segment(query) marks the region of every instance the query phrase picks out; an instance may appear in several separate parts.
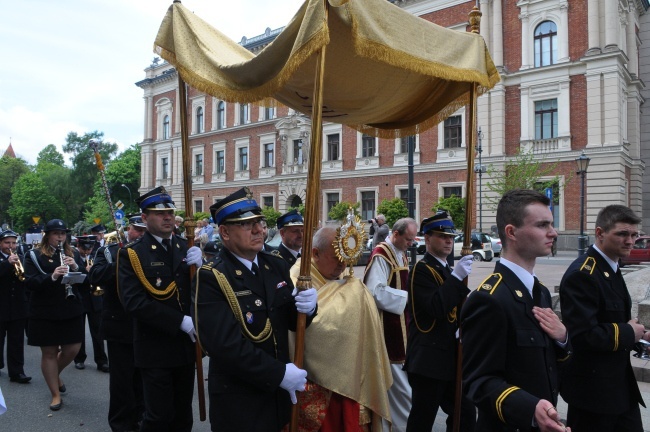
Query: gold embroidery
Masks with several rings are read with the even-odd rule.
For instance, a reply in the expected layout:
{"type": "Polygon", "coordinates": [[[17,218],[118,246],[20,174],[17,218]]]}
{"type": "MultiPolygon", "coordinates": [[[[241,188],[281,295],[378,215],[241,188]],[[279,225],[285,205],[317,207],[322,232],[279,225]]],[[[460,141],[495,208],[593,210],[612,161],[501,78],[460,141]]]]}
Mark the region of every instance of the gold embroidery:
{"type": "Polygon", "coordinates": [[[127,249],[128,254],[131,264],[136,275],[141,283],[152,296],[159,300],[165,300],[170,298],[177,290],[176,282],[174,281],[168,285],[165,289],[161,290],[154,288],[149,282],[144,274],[141,264],[136,252],[132,249],[127,249]]]}

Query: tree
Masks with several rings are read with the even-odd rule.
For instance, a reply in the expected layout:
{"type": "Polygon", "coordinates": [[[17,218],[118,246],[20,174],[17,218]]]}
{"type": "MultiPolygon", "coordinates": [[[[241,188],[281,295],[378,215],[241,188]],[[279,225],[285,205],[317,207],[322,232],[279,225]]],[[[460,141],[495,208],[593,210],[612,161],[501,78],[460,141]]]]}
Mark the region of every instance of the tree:
{"type": "Polygon", "coordinates": [[[37,165],[41,165],[43,163],[48,163],[59,166],[64,166],[64,159],[63,155],[59,152],[54,144],[49,144],[44,148],[40,151],[37,157],[37,165]]]}
{"type": "Polygon", "coordinates": [[[17,180],[12,189],[12,200],[9,209],[9,213],[13,220],[15,229],[19,231],[24,231],[33,224],[32,217],[40,216],[44,221],[55,218],[60,218],[63,213],[63,204],[53,199],[50,192],[50,186],[45,183],[39,174],[31,172],[23,175],[17,180]]]}
{"type": "MultiPolygon", "coordinates": [[[[137,192],[140,184],[141,160],[141,150],[139,145],[135,144],[117,156],[107,164],[105,172],[107,183],[112,190],[111,195],[113,202],[120,200],[125,204],[124,211],[128,214],[138,212],[138,208],[134,201],[138,196],[137,192]]],[[[95,169],[97,176],[101,175],[95,169]]]]}
{"type": "Polygon", "coordinates": [[[334,220],[341,221],[345,220],[348,214],[348,209],[351,208],[353,209],[355,215],[359,215],[358,209],[360,205],[358,202],[353,204],[345,201],[341,201],[332,207],[330,211],[328,212],[328,216],[329,220],[334,220]]]}
{"type": "Polygon", "coordinates": [[[487,172],[491,179],[486,183],[486,187],[494,194],[483,197],[489,204],[488,206],[495,212],[499,201],[505,192],[515,189],[532,189],[542,191],[548,187],[557,187],[559,184],[559,177],[557,174],[549,180],[539,180],[543,177],[546,177],[553,173],[558,165],[557,161],[552,163],[544,162],[544,155],[535,154],[531,151],[523,151],[519,150],[513,158],[506,162],[503,168],[497,168],[492,165],[488,166],[487,172]]]}
{"type": "Polygon", "coordinates": [[[382,200],[377,209],[377,214],[383,214],[389,227],[392,227],[397,220],[408,216],[408,210],[406,205],[402,199],[398,198],[395,198],[390,200],[386,199],[382,200]]]}
{"type": "Polygon", "coordinates": [[[10,222],[12,219],[8,212],[12,199],[12,188],[21,176],[30,171],[30,168],[26,161],[20,158],[9,157],[5,155],[0,158],[0,223],[10,222]]]}
{"type": "Polygon", "coordinates": [[[277,220],[282,214],[270,206],[268,206],[261,210],[263,215],[266,219],[267,223],[268,228],[273,228],[277,226],[277,220]]]}
{"type": "Polygon", "coordinates": [[[61,213],[58,214],[58,218],[69,221],[76,221],[80,219],[80,211],[84,204],[77,195],[77,186],[71,169],[63,165],[58,165],[44,161],[36,166],[36,172],[47,186],[52,200],[61,205],[61,213]]]}
{"type": "Polygon", "coordinates": [[[454,195],[448,198],[441,198],[432,206],[432,211],[445,210],[448,212],[457,230],[462,230],[465,224],[465,199],[454,195]]]}

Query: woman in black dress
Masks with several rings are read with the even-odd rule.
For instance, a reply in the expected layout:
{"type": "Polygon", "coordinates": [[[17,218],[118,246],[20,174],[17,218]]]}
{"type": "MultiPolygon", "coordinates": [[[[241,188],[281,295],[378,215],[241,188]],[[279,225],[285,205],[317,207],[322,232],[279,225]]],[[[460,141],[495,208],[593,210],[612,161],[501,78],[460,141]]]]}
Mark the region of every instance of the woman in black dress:
{"type": "Polygon", "coordinates": [[[59,376],[61,371],[70,363],[78,352],[85,335],[82,306],[79,285],[67,285],[62,283],[62,277],[70,271],[86,273],[86,269],[81,260],[79,253],[67,243],[67,233],[70,231],[62,220],[54,219],[47,222],[41,243],[25,256],[26,289],[30,290],[28,340],[29,345],[41,347],[42,354],[41,367],[43,375],[52,395],[50,409],[56,411],[62,407],[61,393],[66,390],[59,376]]]}

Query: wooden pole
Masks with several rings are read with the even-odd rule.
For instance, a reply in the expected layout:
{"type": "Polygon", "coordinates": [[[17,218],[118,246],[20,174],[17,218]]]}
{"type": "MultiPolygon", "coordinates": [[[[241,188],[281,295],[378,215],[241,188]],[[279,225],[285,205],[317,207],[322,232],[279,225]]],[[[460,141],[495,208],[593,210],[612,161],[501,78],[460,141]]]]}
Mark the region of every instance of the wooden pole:
{"type": "MultiPolygon", "coordinates": [[[[309,155],[304,223],[304,234],[301,256],[300,273],[297,283],[297,290],[304,290],[311,287],[311,262],[313,234],[316,230],[319,211],[318,204],[320,193],[320,184],[322,149],[322,104],[326,49],[324,45],[318,54],[315,72],[315,84],[313,94],[311,137],[311,147],[309,155]]],[[[295,341],[294,363],[297,367],[302,368],[304,359],[304,342],[306,322],[306,315],[298,312],[295,341]]],[[[297,432],[299,408],[297,404],[292,407],[292,413],[289,432],[297,432]]],[[[327,21],[327,0],[324,0],[325,16],[327,21]]]]}
{"type": "MultiPolygon", "coordinates": [[[[196,224],[193,218],[191,163],[188,134],[187,125],[187,96],[186,85],[178,72],[180,117],[182,152],[182,166],[185,213],[185,223],[186,235],[188,242],[188,247],[194,246],[194,231],[196,224]]],[[[204,384],[202,360],[202,350],[198,338],[195,345],[197,388],[199,403],[199,409],[200,421],[206,421],[206,414],[204,384]]],[[[190,266],[190,278],[193,279],[196,271],[195,266],[190,266]]]]}

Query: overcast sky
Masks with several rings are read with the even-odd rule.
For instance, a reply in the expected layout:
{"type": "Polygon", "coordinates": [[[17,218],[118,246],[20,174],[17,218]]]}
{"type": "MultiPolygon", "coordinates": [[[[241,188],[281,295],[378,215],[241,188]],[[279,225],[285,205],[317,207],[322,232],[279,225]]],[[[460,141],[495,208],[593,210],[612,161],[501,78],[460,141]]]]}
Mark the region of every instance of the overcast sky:
{"type": "MultiPolygon", "coordinates": [[[[143,90],[133,84],[144,78],[144,69],[150,65],[154,56],[153,43],[161,22],[172,0],[0,0],[0,133],[0,157],[11,142],[16,155],[34,164],[40,150],[48,144],[55,144],[60,151],[70,130],[81,134],[95,130],[104,132],[104,139],[118,143],[121,151],[143,140],[144,114],[143,90]]],[[[304,0],[183,0],[182,4],[237,42],[244,36],[250,37],[262,34],[267,27],[273,29],[286,25],[304,0]]]]}

